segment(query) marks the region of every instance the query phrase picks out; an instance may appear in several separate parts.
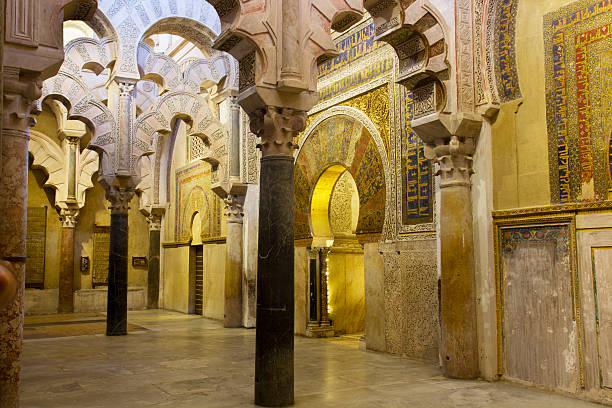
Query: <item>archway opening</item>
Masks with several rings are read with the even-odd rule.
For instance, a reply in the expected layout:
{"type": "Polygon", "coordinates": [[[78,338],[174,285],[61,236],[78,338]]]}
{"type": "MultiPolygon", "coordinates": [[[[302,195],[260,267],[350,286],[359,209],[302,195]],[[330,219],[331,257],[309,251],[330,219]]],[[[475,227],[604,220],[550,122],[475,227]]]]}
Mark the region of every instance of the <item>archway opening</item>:
{"type": "Polygon", "coordinates": [[[318,325],[319,335],[323,331],[325,336],[331,335],[332,330],[335,335],[361,335],[365,330],[365,287],[363,251],[357,239],[356,232],[359,216],[359,193],[355,182],[350,172],[343,165],[332,165],[321,174],[315,185],[311,199],[311,227],[313,239],[311,254],[312,266],[310,283],[310,331],[318,325]]]}

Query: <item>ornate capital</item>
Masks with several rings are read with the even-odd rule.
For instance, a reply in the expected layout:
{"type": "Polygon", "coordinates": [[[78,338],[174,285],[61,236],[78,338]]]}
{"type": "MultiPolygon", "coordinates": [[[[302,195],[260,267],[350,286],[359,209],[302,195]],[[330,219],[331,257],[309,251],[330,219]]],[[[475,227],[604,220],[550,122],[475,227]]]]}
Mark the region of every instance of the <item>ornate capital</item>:
{"type": "Polygon", "coordinates": [[[38,77],[28,80],[20,80],[19,75],[19,71],[9,67],[5,67],[4,80],[3,109],[3,129],[12,130],[27,133],[30,127],[34,125],[36,121],[31,115],[34,109],[34,103],[42,94],[42,81],[38,77]]]}
{"type": "Polygon", "coordinates": [[[116,176],[108,176],[106,177],[102,176],[98,180],[105,190],[105,198],[111,203],[110,208],[112,214],[127,214],[129,207],[129,203],[135,192],[135,187],[137,183],[136,179],[132,177],[116,176]]]}
{"type": "Polygon", "coordinates": [[[306,112],[287,108],[269,107],[265,109],[258,110],[254,113],[249,115],[251,120],[251,131],[261,138],[261,142],[256,146],[262,150],[262,156],[279,155],[283,155],[292,156],[298,145],[294,142],[294,138],[306,127],[306,112]]]}
{"type": "Polygon", "coordinates": [[[60,211],[60,219],[63,228],[75,228],[77,223],[77,219],[79,214],[79,208],[62,208],[60,211]]]}
{"type": "Polygon", "coordinates": [[[80,142],[80,137],[76,136],[70,136],[66,135],[66,140],[69,145],[75,146],[79,144],[80,142]]]}
{"type": "Polygon", "coordinates": [[[148,225],[150,231],[160,231],[161,229],[162,215],[160,214],[151,214],[146,218],[147,220],[148,225]]]}
{"type": "Polygon", "coordinates": [[[120,96],[130,96],[134,90],[135,84],[131,82],[119,82],[120,96]]]}
{"type": "Polygon", "coordinates": [[[244,214],[243,208],[245,197],[244,195],[236,195],[228,194],[224,199],[225,206],[224,207],[224,214],[226,215],[228,223],[242,223],[244,214]]]}
{"type": "Polygon", "coordinates": [[[425,149],[426,156],[438,163],[440,169],[435,173],[441,177],[440,188],[448,187],[459,186],[471,187],[470,177],[474,172],[472,155],[475,148],[474,138],[467,138],[461,141],[457,136],[453,135],[449,141],[445,142],[440,139],[434,144],[428,144],[425,149]]]}
{"type": "Polygon", "coordinates": [[[106,189],[105,194],[106,199],[111,203],[110,208],[112,214],[127,214],[129,207],[129,203],[135,192],[135,188],[129,187],[112,186],[106,189]]]}

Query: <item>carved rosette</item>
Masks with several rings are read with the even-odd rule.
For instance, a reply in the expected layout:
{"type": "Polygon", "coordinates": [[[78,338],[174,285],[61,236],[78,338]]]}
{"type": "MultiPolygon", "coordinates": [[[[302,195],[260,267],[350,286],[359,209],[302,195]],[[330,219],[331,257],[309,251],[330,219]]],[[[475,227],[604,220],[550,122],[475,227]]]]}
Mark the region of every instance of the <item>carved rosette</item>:
{"type": "Polygon", "coordinates": [[[77,221],[79,213],[79,208],[62,208],[60,211],[60,219],[63,228],[75,228],[77,224],[77,221]]]}
{"type": "Polygon", "coordinates": [[[244,195],[236,195],[228,194],[224,199],[225,206],[224,207],[224,213],[227,218],[227,223],[237,223],[242,224],[244,215],[244,208],[243,208],[245,197],[244,195]]]}
{"type": "Polygon", "coordinates": [[[299,132],[303,131],[306,125],[306,112],[287,108],[267,107],[266,109],[258,110],[254,113],[250,115],[251,125],[251,131],[262,139],[257,146],[262,152],[262,157],[276,155],[292,156],[298,145],[293,141],[299,132]]]}
{"type": "Polygon", "coordinates": [[[473,166],[473,160],[472,156],[475,148],[475,143],[473,138],[467,138],[461,141],[458,136],[452,135],[450,141],[444,142],[440,140],[438,145],[430,144],[426,146],[425,151],[427,156],[440,166],[436,174],[440,176],[440,188],[458,186],[471,187],[470,177],[474,173],[473,166]]]}

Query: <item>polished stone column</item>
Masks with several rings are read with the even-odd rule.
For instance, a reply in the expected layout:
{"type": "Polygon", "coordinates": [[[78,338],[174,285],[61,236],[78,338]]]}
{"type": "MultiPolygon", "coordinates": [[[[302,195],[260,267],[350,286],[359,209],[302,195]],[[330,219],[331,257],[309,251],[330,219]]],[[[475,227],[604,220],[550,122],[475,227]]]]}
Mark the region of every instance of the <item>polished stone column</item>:
{"type": "Polygon", "coordinates": [[[22,338],[25,284],[27,194],[28,188],[28,154],[29,128],[36,122],[30,117],[33,101],[41,96],[41,82],[36,80],[25,82],[19,78],[19,70],[4,67],[3,117],[1,143],[0,208],[0,258],[5,261],[17,280],[17,292],[15,298],[0,313],[0,408],[17,407],[19,402],[19,380],[22,349],[22,338]]]}
{"type": "Polygon", "coordinates": [[[159,308],[159,292],[160,270],[160,265],[161,223],[163,211],[158,211],[154,208],[151,213],[147,218],[149,226],[149,250],[148,269],[147,292],[147,308],[151,309],[155,309],[159,308]]]}
{"type": "Polygon", "coordinates": [[[251,128],[261,139],[259,146],[262,151],[260,181],[257,298],[256,356],[255,373],[255,404],[265,406],[285,406],[293,404],[294,398],[294,194],[294,164],[293,153],[296,147],[293,141],[298,132],[304,129],[306,121],[306,112],[269,107],[251,115],[251,128]]]}
{"type": "Polygon", "coordinates": [[[225,290],[224,327],[233,328],[242,327],[242,277],[243,241],[243,207],[245,195],[234,195],[230,194],[224,199],[225,205],[225,213],[227,222],[226,233],[227,234],[226,245],[225,290]]]}
{"type": "Polygon", "coordinates": [[[328,327],[331,325],[329,320],[328,305],[328,260],[329,248],[321,248],[319,253],[320,275],[320,315],[321,327],[328,327]]]}
{"type": "Polygon", "coordinates": [[[473,254],[473,237],[471,191],[470,177],[472,173],[472,154],[474,150],[474,138],[467,138],[463,140],[453,135],[449,142],[437,144],[434,149],[436,161],[439,165],[441,196],[440,234],[441,250],[441,303],[440,307],[441,339],[441,355],[443,372],[448,377],[466,379],[479,377],[475,290],[475,276],[473,254]]]}
{"type": "Polygon", "coordinates": [[[78,209],[72,208],[65,208],[60,211],[60,219],[62,223],[61,257],[60,264],[59,290],[58,313],[72,313],[74,310],[74,233],[76,225],[78,213],[78,209]]]}
{"type": "Polygon", "coordinates": [[[134,188],[113,185],[106,188],[106,198],[111,204],[111,220],[110,243],[108,284],[107,323],[106,336],[112,336],[123,335],[127,334],[127,308],[128,256],[128,215],[129,203],[134,193],[134,188]]]}
{"type": "Polygon", "coordinates": [[[17,292],[17,280],[14,273],[11,269],[11,264],[7,261],[0,260],[0,311],[12,302],[17,292]]]}

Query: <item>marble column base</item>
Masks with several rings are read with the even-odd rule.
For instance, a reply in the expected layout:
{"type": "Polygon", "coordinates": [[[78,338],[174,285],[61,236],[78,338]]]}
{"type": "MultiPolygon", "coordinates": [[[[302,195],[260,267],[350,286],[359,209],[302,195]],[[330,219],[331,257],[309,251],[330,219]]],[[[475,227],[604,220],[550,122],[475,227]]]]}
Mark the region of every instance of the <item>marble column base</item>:
{"type": "Polygon", "coordinates": [[[306,329],[306,336],[313,338],[319,338],[332,337],[335,335],[335,331],[333,327],[328,323],[326,324],[322,324],[318,322],[309,322],[306,329]]]}

